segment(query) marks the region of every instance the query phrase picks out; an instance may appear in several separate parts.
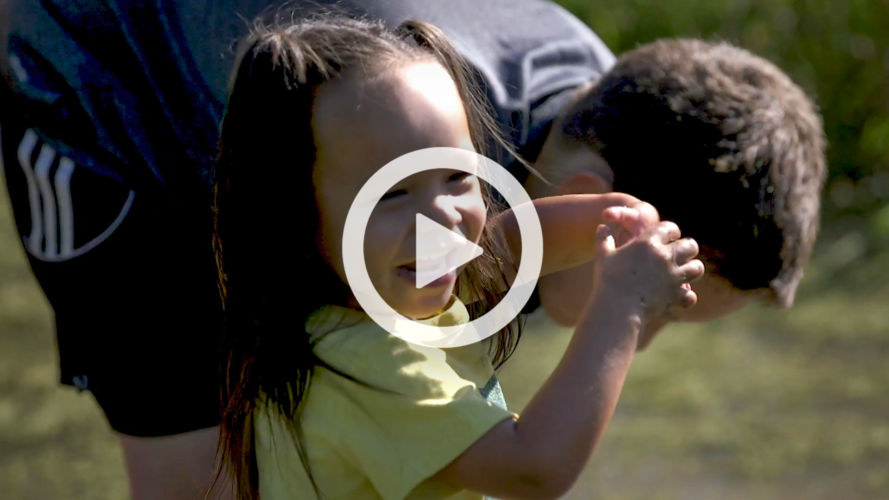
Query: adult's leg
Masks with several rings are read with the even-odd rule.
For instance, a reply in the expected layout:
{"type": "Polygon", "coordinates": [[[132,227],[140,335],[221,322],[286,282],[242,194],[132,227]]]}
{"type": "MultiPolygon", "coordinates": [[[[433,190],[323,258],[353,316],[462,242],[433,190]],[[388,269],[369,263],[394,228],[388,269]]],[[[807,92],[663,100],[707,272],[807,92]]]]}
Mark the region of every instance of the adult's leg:
{"type": "Polygon", "coordinates": [[[137,437],[118,434],[123,449],[133,500],[189,500],[204,497],[209,492],[206,498],[224,500],[234,498],[231,482],[226,475],[216,476],[217,469],[216,450],[218,439],[218,427],[213,427],[169,436],[155,437],[137,437]]]}

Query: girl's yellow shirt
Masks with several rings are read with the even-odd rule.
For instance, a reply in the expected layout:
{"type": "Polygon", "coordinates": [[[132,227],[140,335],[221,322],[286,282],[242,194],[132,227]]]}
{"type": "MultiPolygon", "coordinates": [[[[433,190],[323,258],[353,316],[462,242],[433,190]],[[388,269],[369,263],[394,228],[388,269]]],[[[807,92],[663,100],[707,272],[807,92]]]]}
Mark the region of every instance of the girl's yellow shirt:
{"type": "MultiPolygon", "coordinates": [[[[462,491],[427,479],[445,466],[498,423],[515,415],[483,395],[480,389],[499,391],[485,342],[448,350],[414,345],[389,334],[360,311],[329,305],[312,314],[306,328],[315,341],[315,354],[334,370],[317,366],[297,426],[265,405],[256,414],[254,423],[261,496],[264,500],[317,498],[292,436],[296,428],[301,434],[311,472],[319,491],[326,499],[483,498],[478,494],[462,491]]],[[[444,327],[469,321],[464,304],[456,299],[444,313],[422,322],[444,327]]]]}

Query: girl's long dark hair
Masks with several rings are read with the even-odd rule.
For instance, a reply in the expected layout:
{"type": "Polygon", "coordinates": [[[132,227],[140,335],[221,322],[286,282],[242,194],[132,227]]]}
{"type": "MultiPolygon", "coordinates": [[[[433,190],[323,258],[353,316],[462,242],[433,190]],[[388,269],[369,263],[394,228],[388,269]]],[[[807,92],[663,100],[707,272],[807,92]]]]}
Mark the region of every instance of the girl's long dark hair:
{"type": "MultiPolygon", "coordinates": [[[[320,365],[304,327],[309,314],[326,304],[345,304],[350,292],[346,286],[322,259],[316,241],[318,216],[311,174],[316,154],[311,123],[315,88],[349,69],[360,69],[370,76],[393,65],[425,60],[437,60],[452,74],[464,103],[475,148],[483,153],[492,138],[506,149],[478,91],[471,87],[468,70],[437,28],[422,22],[406,22],[393,33],[380,23],[328,16],[282,26],[256,26],[245,41],[234,75],[221,132],[220,151],[214,180],[215,250],[224,310],[222,413],[220,444],[222,469],[233,477],[239,499],[257,499],[259,482],[254,445],[253,420],[260,405],[267,405],[290,423],[302,463],[312,475],[299,434],[298,419],[301,401],[305,401],[314,365],[320,365]]],[[[503,275],[493,256],[504,253],[485,231],[481,244],[487,250],[461,274],[460,286],[480,299],[470,310],[479,315],[497,303],[503,275]]],[[[499,366],[511,353],[520,338],[517,322],[496,335],[492,343],[492,358],[499,366]]],[[[489,208],[495,208],[489,192],[485,194],[489,208]]]]}

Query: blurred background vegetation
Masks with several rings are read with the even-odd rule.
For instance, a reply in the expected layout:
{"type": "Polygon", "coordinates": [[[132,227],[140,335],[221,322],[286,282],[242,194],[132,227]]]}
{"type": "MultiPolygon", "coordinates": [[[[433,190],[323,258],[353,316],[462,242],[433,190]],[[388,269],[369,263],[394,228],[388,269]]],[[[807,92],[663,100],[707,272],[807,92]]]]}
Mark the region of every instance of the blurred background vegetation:
{"type": "MultiPolygon", "coordinates": [[[[889,0],[682,0],[678,1],[626,0],[619,2],[561,0],[562,4],[591,26],[616,54],[659,37],[702,37],[729,41],[774,61],[813,97],[824,116],[830,169],[821,235],[795,307],[787,312],[752,308],[712,324],[672,326],[635,360],[617,413],[570,499],[884,499],[889,490],[889,214],[889,0]]],[[[121,454],[112,433],[89,395],[59,388],[50,311],[27,268],[25,257],[13,228],[4,188],[0,185],[0,497],[13,499],[124,498],[127,488],[121,454]]],[[[568,338],[566,332],[532,323],[518,351],[501,376],[512,409],[519,411],[556,361],[568,338]]]]}

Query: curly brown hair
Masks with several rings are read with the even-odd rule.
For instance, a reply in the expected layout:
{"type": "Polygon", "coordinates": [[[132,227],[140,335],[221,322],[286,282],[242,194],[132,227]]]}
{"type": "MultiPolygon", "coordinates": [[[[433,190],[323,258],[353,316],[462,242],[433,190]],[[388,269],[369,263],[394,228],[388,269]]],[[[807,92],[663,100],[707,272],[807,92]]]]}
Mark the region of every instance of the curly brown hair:
{"type": "Polygon", "coordinates": [[[595,149],[614,171],[614,191],[626,192],[655,205],[663,217],[677,222],[685,234],[698,240],[703,255],[716,272],[740,290],[772,289],[779,305],[790,305],[815,241],[819,221],[820,197],[825,175],[825,142],[821,118],[806,93],[775,65],[743,49],[721,42],[678,39],[652,42],[622,55],[614,67],[570,108],[563,121],[563,132],[595,149]]]}

